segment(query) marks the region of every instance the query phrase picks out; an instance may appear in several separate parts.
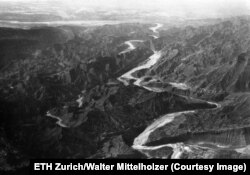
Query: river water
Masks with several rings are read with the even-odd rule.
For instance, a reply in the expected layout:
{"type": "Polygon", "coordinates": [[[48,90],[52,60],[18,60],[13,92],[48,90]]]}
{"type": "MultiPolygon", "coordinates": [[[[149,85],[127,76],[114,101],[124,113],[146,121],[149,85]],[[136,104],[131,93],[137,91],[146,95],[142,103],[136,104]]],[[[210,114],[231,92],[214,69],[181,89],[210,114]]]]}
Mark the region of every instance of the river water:
{"type": "MultiPolygon", "coordinates": [[[[133,149],[137,150],[144,154],[150,158],[150,151],[153,151],[165,148],[172,148],[173,152],[170,158],[176,159],[180,157],[184,151],[191,151],[189,147],[182,143],[168,144],[159,145],[155,146],[145,146],[146,141],[147,142],[149,135],[157,129],[163,127],[167,124],[170,123],[177,117],[184,114],[195,113],[197,110],[192,110],[188,111],[177,112],[168,114],[162,116],[157,119],[151,124],[139,135],[134,139],[133,145],[133,149]]],[[[138,78],[133,76],[134,72],[144,69],[148,69],[157,63],[160,58],[161,58],[162,54],[161,50],[159,51],[152,50],[153,54],[142,64],[141,64],[117,78],[120,81],[126,86],[130,85],[130,80],[135,80],[133,84],[140,87],[147,89],[147,90],[159,93],[163,92],[156,87],[148,87],[141,85],[144,77],[138,78]]],[[[133,50],[136,49],[133,43],[138,42],[145,42],[142,40],[130,40],[123,43],[129,46],[128,48],[118,54],[124,54],[133,50]]],[[[148,28],[154,33],[151,36],[155,39],[159,38],[159,34],[158,29],[164,25],[162,24],[156,24],[156,26],[148,28]]],[[[55,123],[62,127],[68,127],[63,122],[61,118],[53,115],[48,111],[46,116],[59,120],[55,123]]],[[[189,89],[189,86],[184,83],[169,82],[172,86],[184,90],[189,89]]],[[[80,108],[82,105],[82,95],[76,100],[80,108]]],[[[218,109],[221,105],[213,102],[206,102],[212,105],[216,105],[218,109]]],[[[160,158],[165,158],[163,157],[157,157],[160,158]]]]}
{"type": "MultiPolygon", "coordinates": [[[[161,145],[155,146],[145,146],[146,141],[147,142],[149,135],[157,129],[161,127],[163,127],[167,124],[170,123],[177,117],[184,114],[194,113],[197,111],[193,110],[188,111],[178,112],[177,112],[164,115],[161,117],[157,119],[151,124],[139,135],[134,139],[133,145],[132,147],[136,150],[137,150],[144,154],[150,158],[151,158],[150,151],[153,151],[165,148],[165,147],[172,148],[173,152],[171,156],[171,158],[175,159],[180,158],[183,152],[189,152],[190,148],[182,143],[168,144],[161,145]]],[[[122,82],[125,86],[129,85],[130,80],[135,80],[133,84],[137,86],[139,86],[148,90],[151,91],[159,93],[160,92],[158,88],[142,86],[141,83],[143,81],[143,77],[141,78],[134,77],[133,74],[135,72],[144,69],[148,69],[154,65],[160,59],[162,55],[162,51],[157,51],[151,50],[155,53],[149,57],[144,64],[138,66],[129,71],[118,78],[118,80],[122,82]]],[[[148,28],[154,33],[151,36],[155,39],[159,38],[159,34],[158,29],[162,27],[164,25],[160,24],[156,24],[156,26],[148,28]]],[[[168,83],[171,85],[179,89],[185,90],[189,89],[189,86],[184,83],[170,82],[168,83]]],[[[212,105],[216,105],[218,109],[221,105],[213,102],[206,102],[212,105]]],[[[130,44],[130,48],[131,48],[135,49],[131,41],[126,41],[130,44]]],[[[156,157],[159,158],[165,158],[163,157],[156,157]]]]}
{"type": "Polygon", "coordinates": [[[64,128],[68,127],[68,126],[64,124],[62,119],[61,118],[54,115],[53,115],[48,111],[46,115],[47,116],[52,118],[57,119],[57,120],[56,124],[64,128]]]}
{"type": "Polygon", "coordinates": [[[132,44],[135,42],[145,42],[142,40],[128,40],[130,41],[126,41],[124,44],[128,45],[128,48],[125,50],[119,53],[119,55],[124,54],[133,50],[137,48],[132,44]]]}

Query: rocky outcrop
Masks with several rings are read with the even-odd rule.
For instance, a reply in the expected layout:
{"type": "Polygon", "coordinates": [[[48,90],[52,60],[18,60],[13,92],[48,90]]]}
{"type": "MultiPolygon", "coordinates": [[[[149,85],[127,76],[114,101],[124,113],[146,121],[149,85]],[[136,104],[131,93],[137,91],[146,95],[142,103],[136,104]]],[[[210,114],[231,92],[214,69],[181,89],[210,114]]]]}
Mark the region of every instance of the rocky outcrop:
{"type": "Polygon", "coordinates": [[[247,69],[249,54],[248,46],[250,41],[248,37],[244,35],[250,32],[250,27],[247,19],[242,19],[232,20],[213,25],[212,26],[193,28],[177,29],[176,31],[179,35],[179,39],[176,38],[174,43],[165,45],[163,57],[161,59],[150,71],[151,75],[159,77],[164,83],[172,82],[185,83],[190,86],[195,96],[206,98],[210,97],[210,99],[216,98],[216,95],[220,93],[224,94],[237,89],[241,86],[245,88],[247,89],[247,82],[245,83],[241,81],[243,76],[245,80],[249,79],[246,76],[247,72],[243,72],[247,69]]]}
{"type": "MultiPolygon", "coordinates": [[[[185,158],[203,158],[199,154],[196,149],[201,150],[211,150],[204,158],[215,158],[224,153],[226,157],[225,158],[248,157],[250,156],[246,151],[249,145],[249,116],[248,114],[250,99],[249,95],[244,94],[232,94],[226,98],[221,108],[214,110],[209,110],[205,109],[196,111],[198,112],[185,113],[178,115],[170,122],[152,131],[144,142],[145,145],[150,146],[166,145],[167,149],[175,147],[170,145],[175,145],[181,142],[186,149],[182,153],[185,158]]],[[[162,150],[162,157],[169,155],[171,151],[166,153],[162,150]]],[[[157,150],[158,154],[161,150],[157,150]]],[[[154,154],[150,152],[152,157],[154,154]]]]}
{"type": "Polygon", "coordinates": [[[179,28],[171,28],[159,31],[160,38],[153,40],[149,35],[153,33],[148,30],[149,24],[130,24],[108,25],[97,27],[80,27],[64,26],[45,29],[16,30],[4,29],[6,34],[0,35],[0,40],[4,43],[1,52],[0,91],[1,101],[0,105],[1,127],[3,131],[1,146],[1,163],[7,168],[13,169],[25,166],[27,158],[126,158],[130,157],[143,158],[147,157],[168,158],[174,158],[179,156],[183,158],[237,158],[248,157],[249,143],[248,137],[249,129],[249,47],[249,21],[243,17],[216,24],[206,26],[179,28]],[[139,85],[145,88],[132,85],[125,86],[116,79],[133,68],[153,54],[150,48],[153,44],[161,53],[160,59],[152,67],[134,72],[133,76],[142,80],[139,85]],[[143,155],[131,147],[135,138],[154,122],[158,125],[161,119],[167,119],[170,114],[171,122],[161,122],[162,126],[149,134],[143,146],[157,147],[157,149],[145,150],[143,155]],[[119,53],[127,48],[124,42],[139,39],[145,41],[136,44],[136,49],[119,55],[119,53]],[[13,154],[18,164],[13,166],[5,159],[13,154]],[[178,112],[177,116],[171,116],[174,112],[178,112]],[[210,100],[218,103],[206,102],[210,100]],[[19,40],[23,45],[18,45],[19,40]]]}

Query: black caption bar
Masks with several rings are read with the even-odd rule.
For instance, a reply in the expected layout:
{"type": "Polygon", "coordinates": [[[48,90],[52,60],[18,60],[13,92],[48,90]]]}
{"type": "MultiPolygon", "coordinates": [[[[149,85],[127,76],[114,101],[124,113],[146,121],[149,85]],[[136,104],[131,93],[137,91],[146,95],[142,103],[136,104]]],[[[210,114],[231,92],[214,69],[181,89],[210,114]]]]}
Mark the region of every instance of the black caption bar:
{"type": "Polygon", "coordinates": [[[135,171],[150,171],[150,173],[166,173],[166,172],[174,174],[184,173],[187,174],[193,174],[194,172],[201,173],[216,174],[220,173],[235,174],[249,174],[249,170],[250,166],[249,160],[244,159],[236,160],[231,160],[227,159],[223,160],[216,159],[206,160],[165,160],[155,159],[139,160],[131,159],[133,160],[123,159],[104,159],[100,160],[82,159],[37,159],[35,160],[31,160],[30,165],[30,174],[69,174],[83,174],[87,172],[90,173],[96,173],[96,171],[106,171],[117,174],[120,171],[128,173],[135,171]]]}

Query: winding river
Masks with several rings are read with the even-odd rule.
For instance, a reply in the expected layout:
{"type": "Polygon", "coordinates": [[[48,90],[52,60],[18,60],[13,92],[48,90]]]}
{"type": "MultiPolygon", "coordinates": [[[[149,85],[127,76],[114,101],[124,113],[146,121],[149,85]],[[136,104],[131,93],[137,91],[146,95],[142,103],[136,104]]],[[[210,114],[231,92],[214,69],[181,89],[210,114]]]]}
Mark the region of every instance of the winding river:
{"type": "MultiPolygon", "coordinates": [[[[169,123],[173,122],[175,118],[184,114],[195,113],[197,110],[189,110],[187,111],[177,112],[164,115],[157,119],[151,124],[139,135],[134,139],[133,145],[133,149],[137,150],[149,157],[151,157],[149,152],[165,148],[165,147],[172,148],[173,152],[171,158],[175,159],[180,157],[184,151],[190,151],[190,148],[183,143],[166,144],[155,146],[145,146],[146,141],[147,142],[149,135],[157,129],[162,127],[169,123]]],[[[144,77],[138,78],[133,76],[134,72],[144,69],[148,69],[154,65],[160,59],[162,55],[162,51],[156,51],[152,49],[153,53],[144,63],[138,66],[127,72],[118,78],[117,79],[123,83],[126,87],[130,84],[130,80],[135,80],[133,84],[135,85],[157,93],[163,92],[156,87],[149,87],[143,86],[141,82],[142,82],[144,77]]],[[[123,54],[131,51],[135,49],[134,42],[145,42],[142,40],[131,40],[124,42],[129,47],[118,54],[123,54]]],[[[159,34],[158,29],[164,25],[161,24],[156,24],[156,26],[149,28],[153,33],[151,36],[155,39],[159,38],[159,34]]],[[[48,110],[46,116],[59,120],[55,123],[62,127],[69,127],[64,124],[62,119],[52,114],[48,110]]],[[[189,89],[188,85],[182,83],[170,82],[169,84],[177,88],[184,90],[189,89]]],[[[80,108],[82,105],[82,95],[76,100],[80,108]]],[[[222,107],[218,104],[213,102],[206,102],[212,105],[216,105],[216,109],[222,107]]],[[[165,157],[160,157],[163,158],[165,157]]]]}
{"type": "Polygon", "coordinates": [[[53,115],[48,111],[46,115],[46,116],[59,120],[55,123],[58,125],[64,128],[69,127],[67,125],[63,124],[63,120],[61,118],[54,115],[53,115]]]}
{"type": "Polygon", "coordinates": [[[137,48],[132,44],[135,42],[145,42],[142,40],[128,40],[130,41],[126,41],[124,44],[128,45],[128,48],[125,50],[119,53],[119,55],[124,54],[133,50],[137,48]]]}
{"type": "Polygon", "coordinates": [[[159,32],[157,30],[162,27],[163,27],[163,24],[157,23],[156,26],[153,27],[150,27],[149,29],[154,32],[153,33],[156,33],[152,35],[149,35],[152,36],[154,39],[158,39],[159,38],[159,32]],[[157,35],[156,35],[157,34],[157,35]]]}
{"type": "Polygon", "coordinates": [[[154,65],[159,59],[160,58],[162,54],[161,51],[154,51],[154,54],[149,57],[146,61],[145,64],[141,65],[140,65],[137,67],[124,74],[117,79],[122,82],[123,82],[125,86],[129,85],[129,80],[134,79],[132,80],[137,80],[134,83],[134,85],[141,86],[139,85],[142,80],[141,78],[134,77],[132,74],[137,71],[144,69],[147,69],[154,65]]]}
{"type": "MultiPolygon", "coordinates": [[[[142,80],[142,78],[138,78],[133,76],[132,74],[137,71],[144,69],[148,69],[153,66],[153,65],[157,63],[157,62],[160,58],[162,56],[162,52],[160,51],[156,51],[152,49],[153,53],[153,55],[152,55],[147,59],[145,63],[136,67],[124,74],[117,79],[122,82],[123,82],[124,85],[127,86],[129,85],[129,80],[135,80],[134,85],[139,86],[142,80]]],[[[135,47],[133,44],[134,41],[143,41],[141,40],[131,40],[124,42],[129,45],[129,48],[121,52],[127,52],[128,50],[130,51],[135,49],[135,47]]],[[[153,34],[157,34],[160,33],[156,30],[163,26],[163,24],[159,24],[157,23],[155,27],[151,27],[150,30],[151,30],[155,33],[153,34]]],[[[153,38],[157,38],[157,36],[156,35],[150,35],[155,37],[153,38]]],[[[152,90],[148,88],[143,86],[145,89],[152,90]]]]}
{"type": "MultiPolygon", "coordinates": [[[[149,153],[151,151],[153,151],[161,149],[167,147],[169,147],[173,149],[173,153],[170,157],[174,159],[180,158],[183,152],[188,151],[186,152],[190,151],[190,148],[183,143],[167,144],[155,146],[145,146],[146,141],[147,142],[149,135],[157,129],[162,127],[169,123],[170,123],[177,117],[183,114],[195,113],[197,111],[193,110],[188,110],[190,111],[177,112],[164,115],[156,120],[151,124],[138,136],[134,139],[133,146],[132,146],[134,149],[139,151],[144,154],[150,158],[151,157],[149,153]]],[[[134,77],[133,74],[135,72],[144,69],[148,69],[154,65],[160,59],[162,55],[162,51],[155,51],[151,50],[155,53],[147,59],[145,63],[136,67],[119,77],[118,80],[122,82],[125,86],[129,85],[130,80],[135,80],[133,84],[154,92],[161,92],[158,88],[142,86],[141,83],[143,81],[143,77],[141,78],[134,77]]],[[[174,87],[184,90],[189,89],[189,87],[184,83],[169,82],[171,83],[168,83],[174,87]]],[[[155,27],[148,28],[153,31],[154,34],[152,35],[155,39],[159,38],[159,34],[158,29],[164,25],[158,24],[157,23],[155,27]]],[[[216,105],[216,108],[221,108],[220,104],[219,104],[212,102],[206,102],[212,105],[216,105]]],[[[129,47],[135,49],[134,45],[129,47]]],[[[126,41],[131,44],[133,44],[129,41],[126,41]]],[[[165,157],[160,157],[163,158],[165,157]]]]}

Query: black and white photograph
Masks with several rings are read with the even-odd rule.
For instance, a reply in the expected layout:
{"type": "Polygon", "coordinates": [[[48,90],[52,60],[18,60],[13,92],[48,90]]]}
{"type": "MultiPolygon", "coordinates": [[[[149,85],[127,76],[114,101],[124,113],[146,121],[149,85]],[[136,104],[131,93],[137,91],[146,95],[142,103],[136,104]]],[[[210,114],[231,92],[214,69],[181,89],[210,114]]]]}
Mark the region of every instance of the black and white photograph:
{"type": "Polygon", "coordinates": [[[250,159],[250,0],[0,0],[0,172],[22,174],[22,170],[29,167],[31,159],[174,159],[250,159]]]}

